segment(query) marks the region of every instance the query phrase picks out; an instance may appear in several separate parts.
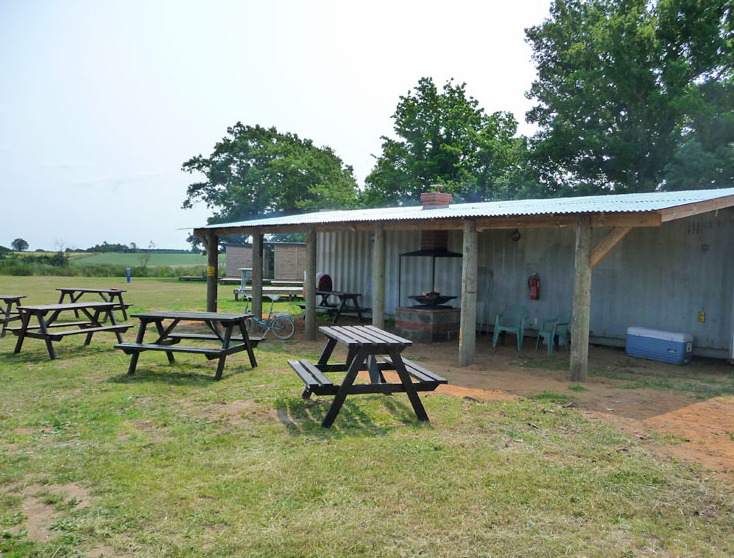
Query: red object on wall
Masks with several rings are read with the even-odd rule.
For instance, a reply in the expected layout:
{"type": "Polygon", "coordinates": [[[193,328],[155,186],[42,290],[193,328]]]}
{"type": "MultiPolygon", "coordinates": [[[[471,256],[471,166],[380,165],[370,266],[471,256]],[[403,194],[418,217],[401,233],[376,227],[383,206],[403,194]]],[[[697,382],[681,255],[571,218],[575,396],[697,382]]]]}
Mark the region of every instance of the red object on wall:
{"type": "Polygon", "coordinates": [[[540,277],[537,273],[529,277],[528,282],[530,297],[528,297],[532,300],[538,300],[540,296],[540,277]]]}

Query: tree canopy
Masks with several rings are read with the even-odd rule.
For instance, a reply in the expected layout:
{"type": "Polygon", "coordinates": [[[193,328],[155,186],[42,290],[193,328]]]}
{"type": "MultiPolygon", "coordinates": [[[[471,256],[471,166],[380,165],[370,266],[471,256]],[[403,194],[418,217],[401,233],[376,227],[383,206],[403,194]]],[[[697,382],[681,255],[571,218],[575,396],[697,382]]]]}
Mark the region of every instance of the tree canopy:
{"type": "Polygon", "coordinates": [[[579,194],[609,189],[619,192],[650,191],[660,189],[730,186],[734,178],[734,113],[732,109],[734,46],[734,17],[729,0],[554,0],[548,21],[526,30],[538,74],[527,96],[539,102],[526,116],[541,127],[533,145],[534,157],[549,186],[566,182],[579,194]]]}
{"type": "Polygon", "coordinates": [[[28,242],[21,238],[16,238],[11,242],[11,246],[13,250],[18,251],[23,251],[28,250],[29,246],[28,242]]]}
{"type": "Polygon", "coordinates": [[[374,169],[367,178],[364,199],[366,205],[392,205],[416,199],[432,184],[440,183],[459,200],[485,200],[495,198],[513,166],[524,154],[525,143],[516,137],[517,122],[511,113],[499,112],[487,115],[475,99],[466,94],[466,84],[455,84],[449,79],[441,93],[430,77],[423,77],[413,91],[401,97],[393,117],[395,139],[383,136],[382,153],[377,159],[374,169]]]}
{"type": "Polygon", "coordinates": [[[239,123],[227,129],[227,136],[217,143],[210,157],[197,156],[184,163],[181,169],[190,173],[201,173],[205,180],[189,185],[183,207],[190,208],[198,201],[202,201],[215,212],[209,220],[210,224],[237,221],[277,214],[284,215],[323,208],[342,209],[354,207],[356,202],[357,186],[352,167],[344,164],[331,148],[314,146],[312,140],[304,140],[291,133],[279,133],[274,127],[248,126],[239,123]]]}

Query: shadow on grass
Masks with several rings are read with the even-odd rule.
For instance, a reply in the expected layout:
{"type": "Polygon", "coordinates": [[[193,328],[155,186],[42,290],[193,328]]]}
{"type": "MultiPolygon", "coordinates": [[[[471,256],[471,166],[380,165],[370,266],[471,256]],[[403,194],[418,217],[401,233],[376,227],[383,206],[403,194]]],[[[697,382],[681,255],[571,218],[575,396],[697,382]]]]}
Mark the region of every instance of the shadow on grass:
{"type": "Polygon", "coordinates": [[[125,373],[108,378],[105,382],[121,384],[144,383],[162,383],[179,386],[202,386],[216,384],[220,381],[225,381],[230,377],[245,373],[246,370],[234,370],[229,372],[225,369],[222,378],[218,381],[214,379],[215,370],[203,364],[201,366],[193,365],[189,362],[181,363],[176,363],[159,366],[150,366],[138,365],[135,374],[131,375],[125,373]]]}
{"type": "Polygon", "coordinates": [[[0,353],[0,364],[40,364],[74,358],[98,356],[116,351],[105,346],[85,345],[59,345],[58,342],[54,344],[54,351],[56,355],[56,359],[51,359],[45,345],[40,345],[28,347],[24,344],[20,353],[14,353],[15,343],[8,352],[0,353]]]}
{"type": "Polygon", "coordinates": [[[418,420],[410,404],[396,399],[394,396],[380,395],[370,395],[372,406],[376,400],[380,402],[385,410],[394,417],[399,424],[385,425],[375,423],[368,412],[364,411],[365,396],[351,396],[346,399],[332,426],[328,429],[320,426],[332,403],[333,397],[307,399],[299,398],[280,398],[277,402],[277,419],[286,426],[291,437],[308,435],[326,439],[350,437],[365,437],[384,436],[404,425],[429,425],[418,420]]]}

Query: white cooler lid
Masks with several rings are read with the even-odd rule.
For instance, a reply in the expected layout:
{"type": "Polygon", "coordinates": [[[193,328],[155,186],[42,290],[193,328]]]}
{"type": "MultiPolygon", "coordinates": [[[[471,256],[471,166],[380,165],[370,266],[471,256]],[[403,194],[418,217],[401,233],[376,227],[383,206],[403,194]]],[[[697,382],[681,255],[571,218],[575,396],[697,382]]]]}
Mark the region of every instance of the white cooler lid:
{"type": "Polygon", "coordinates": [[[657,339],[675,342],[693,342],[693,335],[686,333],[673,332],[637,327],[629,327],[627,330],[627,335],[637,336],[657,339]]]}

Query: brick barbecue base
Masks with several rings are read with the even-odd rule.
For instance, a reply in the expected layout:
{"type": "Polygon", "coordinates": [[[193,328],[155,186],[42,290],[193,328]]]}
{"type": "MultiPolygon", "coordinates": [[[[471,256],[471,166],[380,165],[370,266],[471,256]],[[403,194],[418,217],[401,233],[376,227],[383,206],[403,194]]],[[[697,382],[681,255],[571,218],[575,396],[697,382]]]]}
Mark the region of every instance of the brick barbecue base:
{"type": "Polygon", "coordinates": [[[395,311],[396,327],[395,331],[397,335],[419,342],[446,341],[452,339],[458,339],[460,326],[460,309],[449,307],[398,307],[395,311]]]}

